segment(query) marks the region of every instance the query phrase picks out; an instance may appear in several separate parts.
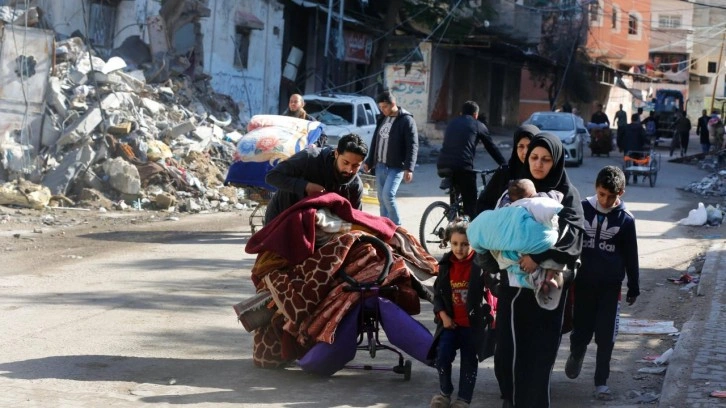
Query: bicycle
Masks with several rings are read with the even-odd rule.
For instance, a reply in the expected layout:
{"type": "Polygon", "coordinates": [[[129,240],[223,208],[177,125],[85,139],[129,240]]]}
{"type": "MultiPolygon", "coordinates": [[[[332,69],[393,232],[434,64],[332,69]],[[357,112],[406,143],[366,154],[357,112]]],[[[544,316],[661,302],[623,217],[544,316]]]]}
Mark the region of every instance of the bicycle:
{"type": "MultiPolygon", "coordinates": [[[[447,225],[458,217],[464,217],[462,196],[454,187],[452,180],[453,170],[449,169],[440,169],[438,173],[442,180],[440,188],[448,192],[449,196],[449,203],[441,201],[436,201],[429,205],[423,213],[419,228],[419,240],[421,244],[426,251],[437,259],[450,250],[449,245],[444,236],[447,225]]],[[[487,176],[498,170],[478,170],[474,169],[469,171],[479,174],[483,184],[482,189],[487,186],[487,176]]]]}

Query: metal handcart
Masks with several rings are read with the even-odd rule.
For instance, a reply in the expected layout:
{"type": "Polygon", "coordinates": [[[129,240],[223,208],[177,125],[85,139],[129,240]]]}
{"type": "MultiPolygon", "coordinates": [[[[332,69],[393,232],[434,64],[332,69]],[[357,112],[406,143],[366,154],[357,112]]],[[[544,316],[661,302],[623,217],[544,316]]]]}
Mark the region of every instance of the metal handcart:
{"type": "Polygon", "coordinates": [[[647,151],[627,151],[624,157],[623,171],[625,175],[626,184],[630,184],[632,176],[632,184],[637,184],[639,175],[643,182],[648,177],[650,187],[654,187],[656,182],[658,172],[660,169],[661,157],[660,153],[656,153],[653,148],[647,151]]]}
{"type": "Polygon", "coordinates": [[[224,186],[232,186],[243,189],[245,197],[250,200],[257,203],[250,215],[248,219],[251,231],[254,234],[260,228],[264,226],[265,214],[268,203],[274,194],[274,189],[270,186],[264,183],[264,176],[266,169],[259,175],[249,171],[250,167],[249,163],[238,161],[231,164],[224,182],[224,186]]]}
{"type": "Polygon", "coordinates": [[[246,186],[242,187],[246,197],[250,200],[256,202],[257,204],[248,218],[251,231],[254,235],[258,228],[264,227],[265,216],[267,205],[275,193],[262,187],[246,186]]]}
{"type": "Polygon", "coordinates": [[[373,175],[361,173],[359,175],[364,187],[362,201],[363,203],[375,205],[379,205],[377,194],[377,190],[376,177],[373,175]]]}

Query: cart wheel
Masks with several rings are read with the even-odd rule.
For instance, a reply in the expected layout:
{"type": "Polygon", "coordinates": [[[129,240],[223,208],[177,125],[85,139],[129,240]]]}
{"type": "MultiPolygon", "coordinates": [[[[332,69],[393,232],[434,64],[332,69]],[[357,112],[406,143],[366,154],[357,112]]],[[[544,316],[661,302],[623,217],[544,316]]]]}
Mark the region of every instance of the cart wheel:
{"type": "Polygon", "coordinates": [[[630,177],[628,173],[625,173],[625,184],[628,185],[630,184],[630,180],[629,182],[630,177]]]}
{"type": "Polygon", "coordinates": [[[633,184],[637,184],[637,179],[638,175],[637,174],[633,174],[632,176],[632,180],[633,184]]]}
{"type": "Polygon", "coordinates": [[[658,169],[658,163],[657,159],[653,158],[655,159],[651,160],[650,167],[649,181],[650,187],[654,187],[656,182],[658,169]]]}
{"type": "Polygon", "coordinates": [[[410,381],[411,377],[412,369],[412,363],[410,360],[406,360],[404,366],[404,380],[406,381],[410,381]]]}
{"type": "Polygon", "coordinates": [[[649,181],[650,187],[654,187],[656,182],[657,176],[657,172],[651,172],[649,176],[649,181]]]}

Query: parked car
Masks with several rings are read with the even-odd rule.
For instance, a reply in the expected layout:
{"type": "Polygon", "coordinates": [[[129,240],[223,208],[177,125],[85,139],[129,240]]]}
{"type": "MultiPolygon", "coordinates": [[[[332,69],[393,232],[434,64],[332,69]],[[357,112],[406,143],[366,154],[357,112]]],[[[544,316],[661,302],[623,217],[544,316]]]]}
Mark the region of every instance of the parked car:
{"type": "Polygon", "coordinates": [[[589,144],[590,136],[582,118],[571,113],[542,111],[533,113],[523,124],[532,124],[536,126],[541,130],[551,133],[559,137],[564,147],[566,164],[573,164],[578,166],[582,164],[585,152],[585,147],[589,144]]]}
{"type": "Polygon", "coordinates": [[[373,135],[376,125],[376,120],[380,112],[376,103],[371,97],[351,94],[329,94],[323,95],[309,94],[303,96],[305,103],[305,109],[308,114],[325,125],[324,130],[327,137],[327,145],[337,146],[340,137],[353,133],[358,134],[370,148],[373,135]]]}

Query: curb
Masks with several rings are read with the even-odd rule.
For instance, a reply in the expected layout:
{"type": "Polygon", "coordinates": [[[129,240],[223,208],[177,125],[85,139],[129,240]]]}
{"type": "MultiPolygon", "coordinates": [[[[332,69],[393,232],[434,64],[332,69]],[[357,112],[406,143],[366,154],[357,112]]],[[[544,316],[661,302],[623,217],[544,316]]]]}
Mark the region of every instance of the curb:
{"type": "Polygon", "coordinates": [[[726,256],[724,242],[718,242],[711,245],[707,253],[696,292],[697,296],[708,296],[709,299],[703,309],[695,310],[690,319],[684,324],[674,348],[663,383],[658,406],[665,408],[679,408],[689,406],[706,406],[709,402],[708,389],[718,389],[724,381],[722,372],[717,369],[712,372],[704,371],[702,367],[708,365],[711,357],[720,354],[722,347],[718,328],[713,323],[722,320],[723,299],[725,299],[723,286],[726,285],[726,269],[719,267],[726,256]]]}

